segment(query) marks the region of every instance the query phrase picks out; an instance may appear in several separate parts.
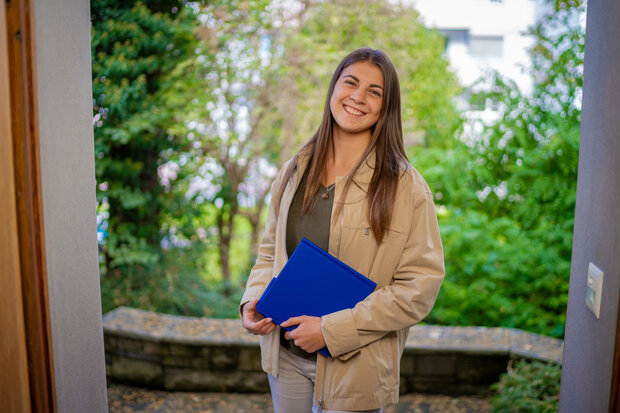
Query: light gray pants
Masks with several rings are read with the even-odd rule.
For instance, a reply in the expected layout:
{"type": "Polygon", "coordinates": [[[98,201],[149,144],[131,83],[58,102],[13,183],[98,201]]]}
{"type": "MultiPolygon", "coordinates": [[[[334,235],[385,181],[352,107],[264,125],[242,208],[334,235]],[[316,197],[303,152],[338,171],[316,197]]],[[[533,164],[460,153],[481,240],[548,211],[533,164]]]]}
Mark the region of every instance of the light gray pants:
{"type": "MultiPolygon", "coordinates": [[[[274,413],[299,413],[308,412],[317,413],[321,412],[319,406],[313,404],[314,389],[316,373],[316,363],[293,354],[286,349],[280,347],[279,358],[279,376],[277,378],[270,374],[268,375],[271,391],[274,413]]],[[[329,410],[322,410],[323,413],[357,413],[351,411],[329,410]]],[[[365,410],[364,413],[381,413],[383,409],[376,409],[374,410],[365,410]]]]}

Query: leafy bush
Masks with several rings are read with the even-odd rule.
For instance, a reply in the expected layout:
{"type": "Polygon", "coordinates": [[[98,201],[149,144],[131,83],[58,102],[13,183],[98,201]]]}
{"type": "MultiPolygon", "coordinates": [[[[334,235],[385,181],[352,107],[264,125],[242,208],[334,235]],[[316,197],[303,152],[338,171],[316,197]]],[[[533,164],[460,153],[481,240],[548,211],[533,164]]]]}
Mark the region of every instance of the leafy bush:
{"type": "Polygon", "coordinates": [[[510,216],[490,217],[485,213],[473,210],[446,209],[440,210],[439,220],[446,253],[446,266],[447,276],[434,309],[428,319],[431,323],[447,325],[479,325],[513,327],[558,337],[563,336],[568,284],[566,279],[570,261],[560,257],[556,248],[546,243],[534,234],[523,229],[519,222],[510,216]]]}
{"type": "Polygon", "coordinates": [[[491,397],[492,412],[537,413],[549,413],[558,411],[561,371],[561,366],[544,362],[523,360],[510,364],[507,372],[502,375],[499,382],[490,387],[496,393],[491,397]]]}
{"type": "Polygon", "coordinates": [[[129,274],[114,269],[101,278],[101,290],[103,313],[108,312],[119,306],[126,306],[170,314],[192,316],[204,316],[218,318],[239,318],[238,305],[243,292],[243,285],[238,281],[223,282],[219,280],[206,279],[198,268],[203,264],[200,260],[210,255],[202,248],[190,248],[184,249],[176,248],[164,251],[162,260],[164,269],[153,271],[135,270],[129,274]]]}
{"type": "Polygon", "coordinates": [[[108,312],[119,306],[126,306],[169,314],[203,317],[226,318],[239,318],[238,306],[244,289],[240,285],[222,283],[213,286],[207,285],[198,276],[190,274],[177,274],[167,271],[161,274],[145,274],[140,278],[135,273],[133,277],[117,275],[106,277],[101,284],[102,304],[104,313],[108,312]]]}

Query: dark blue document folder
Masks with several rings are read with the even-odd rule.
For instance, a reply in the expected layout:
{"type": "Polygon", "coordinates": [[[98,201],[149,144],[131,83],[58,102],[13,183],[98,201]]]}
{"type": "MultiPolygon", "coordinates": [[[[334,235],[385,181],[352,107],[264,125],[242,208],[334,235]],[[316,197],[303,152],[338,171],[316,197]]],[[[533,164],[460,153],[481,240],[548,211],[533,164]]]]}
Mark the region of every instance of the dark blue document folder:
{"type": "MultiPolygon", "coordinates": [[[[326,252],[308,240],[303,238],[287,262],[277,278],[273,278],[259,300],[256,308],[264,317],[269,317],[279,325],[291,317],[305,315],[319,317],[334,312],[353,307],[360,301],[364,300],[375,288],[377,284],[326,252]]],[[[318,351],[323,355],[330,356],[326,347],[318,351]]],[[[294,330],[295,326],[285,328],[289,331],[294,330]]]]}

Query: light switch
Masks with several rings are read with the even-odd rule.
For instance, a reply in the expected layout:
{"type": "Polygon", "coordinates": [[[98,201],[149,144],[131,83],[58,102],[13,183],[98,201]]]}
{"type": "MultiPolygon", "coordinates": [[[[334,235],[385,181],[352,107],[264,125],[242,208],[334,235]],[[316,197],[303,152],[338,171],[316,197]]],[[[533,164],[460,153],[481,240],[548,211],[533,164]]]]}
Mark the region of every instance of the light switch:
{"type": "Polygon", "coordinates": [[[603,272],[591,262],[589,263],[588,272],[586,294],[586,305],[593,313],[597,319],[600,318],[601,299],[603,282],[603,272]]]}

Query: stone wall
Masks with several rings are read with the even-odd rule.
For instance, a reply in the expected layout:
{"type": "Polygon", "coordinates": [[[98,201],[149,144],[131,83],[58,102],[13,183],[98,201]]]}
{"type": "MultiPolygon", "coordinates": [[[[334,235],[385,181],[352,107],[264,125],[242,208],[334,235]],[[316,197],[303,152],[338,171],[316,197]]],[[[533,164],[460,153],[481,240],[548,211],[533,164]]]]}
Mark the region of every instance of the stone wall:
{"type": "MultiPolygon", "coordinates": [[[[121,307],[105,315],[103,320],[107,375],[109,380],[171,390],[226,392],[269,392],[267,375],[261,370],[258,337],[246,333],[238,320],[228,320],[174,316],[121,307]]],[[[561,363],[563,342],[559,340],[513,329],[474,327],[445,327],[420,325],[412,327],[401,363],[401,393],[415,392],[457,394],[487,393],[489,384],[496,382],[500,374],[505,371],[511,359],[528,358],[557,363],[561,363]]]]}

